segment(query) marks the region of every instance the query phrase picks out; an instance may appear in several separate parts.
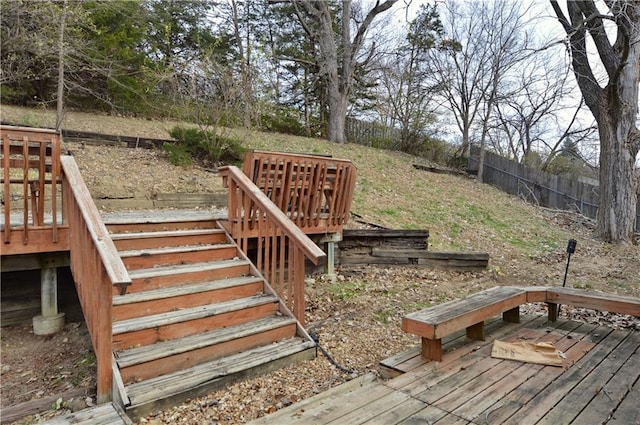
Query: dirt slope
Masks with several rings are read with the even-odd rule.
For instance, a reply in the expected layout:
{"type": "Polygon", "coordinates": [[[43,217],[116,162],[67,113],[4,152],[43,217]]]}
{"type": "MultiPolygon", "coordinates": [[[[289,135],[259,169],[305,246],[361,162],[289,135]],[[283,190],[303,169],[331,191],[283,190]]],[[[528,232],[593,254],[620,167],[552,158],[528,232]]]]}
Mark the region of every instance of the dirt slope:
{"type": "MultiPolygon", "coordinates": [[[[430,230],[430,250],[487,251],[491,257],[489,270],[475,273],[457,273],[422,269],[368,267],[339,269],[338,282],[324,281],[321,276],[311,276],[308,287],[308,323],[319,335],[323,346],[345,367],[353,370],[352,375],[341,372],[320,355],[316,360],[233,385],[226,391],[217,392],[145,418],[141,423],[242,423],[375,369],[380,360],[404,350],[419,342],[416,337],[405,335],[400,329],[400,320],[403,314],[492,286],[504,284],[533,285],[561,285],[566,263],[565,247],[569,237],[578,240],[578,248],[571,261],[568,286],[596,289],[626,295],[640,296],[640,248],[636,246],[614,246],[592,239],[590,222],[575,214],[541,209],[468,178],[430,173],[412,168],[416,158],[354,145],[336,145],[321,140],[238,130],[236,134],[249,148],[294,152],[324,153],[352,160],[358,168],[357,187],[352,210],[368,221],[392,228],[422,228],[430,230]]],[[[162,152],[67,143],[65,149],[72,152],[94,197],[151,197],[155,193],[186,193],[222,191],[220,177],[197,167],[185,169],[171,166],[162,152]]],[[[166,129],[174,124],[83,114],[67,113],[65,127],[71,129],[166,138],[166,129]]],[[[51,113],[2,106],[2,119],[18,124],[47,125],[52,121],[51,113]]],[[[620,316],[594,315],[587,311],[570,309],[563,312],[578,318],[626,327],[640,327],[637,320],[620,316]]],[[[46,377],[39,383],[17,376],[23,387],[8,386],[3,367],[3,406],[7,388],[24,394],[27,387],[42,389],[22,398],[48,395],[46,377]]],[[[11,364],[12,348],[2,343],[2,365],[11,364]]],[[[61,344],[38,348],[55,352],[61,344]]],[[[32,367],[41,369],[46,360],[32,367]]]]}

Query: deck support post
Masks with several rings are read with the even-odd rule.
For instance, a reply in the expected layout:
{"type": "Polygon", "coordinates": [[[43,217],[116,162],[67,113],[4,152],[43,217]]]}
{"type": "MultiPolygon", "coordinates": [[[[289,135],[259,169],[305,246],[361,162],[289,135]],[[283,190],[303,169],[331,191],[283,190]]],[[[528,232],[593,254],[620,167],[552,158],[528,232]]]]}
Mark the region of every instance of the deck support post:
{"type": "Polygon", "coordinates": [[[322,236],[318,242],[319,243],[327,243],[327,256],[325,270],[325,275],[329,280],[334,281],[336,280],[335,265],[335,248],[336,244],[342,240],[342,233],[332,233],[322,236]]]}
{"type": "Polygon", "coordinates": [[[64,325],[64,313],[58,313],[57,296],[57,267],[48,267],[43,265],[41,272],[41,315],[37,316],[33,318],[33,324],[34,334],[39,335],[48,335],[53,334],[61,330],[64,325]]]}
{"type": "Polygon", "coordinates": [[[547,302],[548,308],[548,320],[552,322],[553,322],[557,321],[558,313],[559,312],[558,308],[558,304],[549,302],[547,302]]]}

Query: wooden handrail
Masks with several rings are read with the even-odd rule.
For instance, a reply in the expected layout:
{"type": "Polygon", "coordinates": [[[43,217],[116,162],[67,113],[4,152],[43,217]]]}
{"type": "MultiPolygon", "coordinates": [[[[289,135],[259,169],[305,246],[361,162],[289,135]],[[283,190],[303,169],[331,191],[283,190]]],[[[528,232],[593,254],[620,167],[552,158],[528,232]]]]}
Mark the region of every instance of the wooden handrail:
{"type": "Polygon", "coordinates": [[[63,203],[70,230],[70,250],[71,268],[84,315],[92,340],[97,362],[97,390],[98,404],[112,399],[113,370],[112,365],[112,300],[113,286],[118,286],[122,292],[131,282],[129,275],[107,230],[92,199],[91,195],[84,182],[75,160],[70,156],[60,156],[62,168],[63,203]]]}
{"type": "Polygon", "coordinates": [[[305,257],[315,264],[326,258],[326,254],[271,201],[241,170],[234,166],[220,168],[224,186],[229,189],[228,214],[231,235],[244,253],[248,255],[250,238],[257,238],[255,263],[257,268],[270,283],[273,288],[302,325],[304,325],[305,304],[304,297],[304,261],[305,257]]]}

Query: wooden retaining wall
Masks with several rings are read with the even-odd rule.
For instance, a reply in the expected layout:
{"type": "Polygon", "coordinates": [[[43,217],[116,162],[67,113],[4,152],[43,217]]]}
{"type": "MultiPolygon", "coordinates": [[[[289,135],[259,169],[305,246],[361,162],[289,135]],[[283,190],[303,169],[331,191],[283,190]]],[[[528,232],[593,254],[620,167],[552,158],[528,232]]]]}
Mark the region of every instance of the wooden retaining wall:
{"type": "Polygon", "coordinates": [[[339,242],[336,252],[336,261],[338,265],[409,265],[462,271],[483,270],[488,266],[489,255],[485,253],[469,252],[438,252],[428,251],[429,230],[355,229],[344,229],[343,240],[339,242]]]}

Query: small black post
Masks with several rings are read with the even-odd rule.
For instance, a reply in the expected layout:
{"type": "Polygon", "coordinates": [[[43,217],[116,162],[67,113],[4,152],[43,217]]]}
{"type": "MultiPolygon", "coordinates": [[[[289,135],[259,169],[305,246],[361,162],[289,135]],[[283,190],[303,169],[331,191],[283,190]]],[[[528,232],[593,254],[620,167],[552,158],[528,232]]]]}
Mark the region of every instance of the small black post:
{"type": "Polygon", "coordinates": [[[571,256],[575,251],[577,243],[577,241],[573,239],[568,240],[568,245],[566,251],[568,254],[567,262],[564,277],[563,283],[563,287],[565,287],[571,256]]]}
{"type": "MultiPolygon", "coordinates": [[[[567,278],[568,272],[571,256],[575,251],[577,243],[578,242],[574,239],[570,239],[567,246],[566,251],[568,254],[567,262],[563,281],[563,287],[565,287],[567,278]]],[[[559,303],[557,307],[557,313],[559,317],[561,306],[559,303]]]]}

